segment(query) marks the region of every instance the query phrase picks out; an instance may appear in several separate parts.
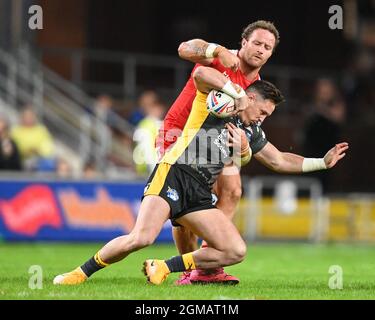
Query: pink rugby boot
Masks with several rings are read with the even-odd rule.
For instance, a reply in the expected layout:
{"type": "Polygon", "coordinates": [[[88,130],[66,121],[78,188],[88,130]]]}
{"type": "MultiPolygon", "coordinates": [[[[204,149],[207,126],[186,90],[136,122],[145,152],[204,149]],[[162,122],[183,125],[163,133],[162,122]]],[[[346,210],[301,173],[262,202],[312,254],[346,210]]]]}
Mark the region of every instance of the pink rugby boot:
{"type": "Polygon", "coordinates": [[[175,282],[175,285],[191,285],[190,279],[191,271],[186,271],[182,273],[181,272],[179,279],[178,278],[175,282]]]}
{"type": "Polygon", "coordinates": [[[223,268],[219,268],[215,269],[204,269],[206,270],[201,269],[193,270],[191,271],[189,280],[191,284],[208,284],[217,283],[229,285],[236,285],[239,283],[239,279],[233,276],[226,273],[225,273],[223,268]]]}

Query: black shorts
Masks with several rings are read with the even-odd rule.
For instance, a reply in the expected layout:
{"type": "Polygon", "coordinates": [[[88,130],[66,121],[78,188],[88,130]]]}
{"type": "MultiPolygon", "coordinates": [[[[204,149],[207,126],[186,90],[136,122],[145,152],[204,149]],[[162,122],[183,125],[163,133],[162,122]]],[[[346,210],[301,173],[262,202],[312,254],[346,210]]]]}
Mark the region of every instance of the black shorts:
{"type": "Polygon", "coordinates": [[[147,183],[143,197],[149,195],[158,195],[168,202],[171,210],[170,217],[173,226],[179,226],[179,224],[174,221],[178,218],[189,213],[196,211],[217,208],[213,204],[213,197],[209,187],[195,171],[186,165],[159,163],[154,169],[147,183]]]}

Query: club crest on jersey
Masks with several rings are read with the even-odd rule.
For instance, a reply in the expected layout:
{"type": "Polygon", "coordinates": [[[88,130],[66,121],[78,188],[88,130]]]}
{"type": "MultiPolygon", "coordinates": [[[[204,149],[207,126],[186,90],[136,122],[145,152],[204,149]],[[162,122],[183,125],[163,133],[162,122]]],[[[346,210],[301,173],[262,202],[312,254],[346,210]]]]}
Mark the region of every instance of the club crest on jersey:
{"type": "Polygon", "coordinates": [[[178,201],[179,200],[179,196],[176,190],[171,188],[168,185],[168,189],[166,193],[169,198],[174,201],[178,201]]]}

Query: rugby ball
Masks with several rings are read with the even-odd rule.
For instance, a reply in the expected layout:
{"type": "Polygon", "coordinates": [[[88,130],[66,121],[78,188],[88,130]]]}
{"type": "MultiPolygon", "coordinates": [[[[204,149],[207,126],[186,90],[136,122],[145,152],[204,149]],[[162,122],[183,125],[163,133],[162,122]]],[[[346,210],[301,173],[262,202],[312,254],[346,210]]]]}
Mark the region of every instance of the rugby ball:
{"type": "Polygon", "coordinates": [[[207,97],[206,102],[207,110],[212,114],[220,118],[224,118],[232,116],[235,109],[235,103],[233,98],[227,94],[221,91],[215,90],[211,90],[207,97]]]}

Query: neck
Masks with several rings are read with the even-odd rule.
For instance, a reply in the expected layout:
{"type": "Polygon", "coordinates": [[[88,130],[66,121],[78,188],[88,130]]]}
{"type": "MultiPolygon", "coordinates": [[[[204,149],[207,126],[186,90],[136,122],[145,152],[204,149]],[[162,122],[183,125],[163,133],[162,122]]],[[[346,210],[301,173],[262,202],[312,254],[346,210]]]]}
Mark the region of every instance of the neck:
{"type": "Polygon", "coordinates": [[[248,80],[252,80],[256,77],[259,72],[261,68],[262,67],[257,67],[255,68],[246,64],[241,58],[240,63],[240,69],[241,71],[245,76],[248,80]]]}

